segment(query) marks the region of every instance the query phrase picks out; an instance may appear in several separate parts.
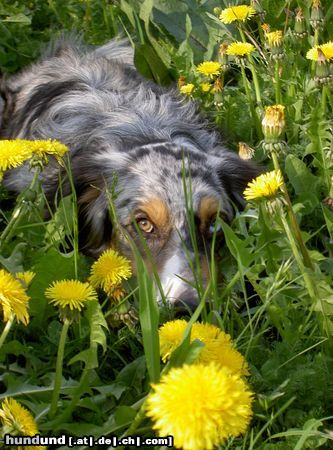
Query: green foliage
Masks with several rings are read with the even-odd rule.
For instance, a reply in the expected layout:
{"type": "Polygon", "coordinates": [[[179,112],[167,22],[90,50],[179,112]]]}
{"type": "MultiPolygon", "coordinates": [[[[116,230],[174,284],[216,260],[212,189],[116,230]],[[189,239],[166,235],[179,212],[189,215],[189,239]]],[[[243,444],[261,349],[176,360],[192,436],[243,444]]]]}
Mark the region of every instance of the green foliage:
{"type": "Polygon", "coordinates": [[[64,279],[87,280],[92,261],[77,252],[77,223],[75,194],[62,199],[47,219],[44,213],[48,206],[39,186],[15,200],[1,187],[0,228],[5,231],[0,238],[0,266],[12,273],[31,269],[37,274],[29,287],[31,321],[28,326],[14,324],[0,350],[1,399],[14,396],[37,417],[40,432],[44,435],[63,434],[104,436],[134,434],[152,436],[151,423],[143,416],[143,406],[151,381],[158,382],[160,371],[195,361],[204,346],[200,341],[189,342],[191,325],[198,319],[213,323],[230,334],[250,365],[249,383],[255,393],[254,414],[249,431],[243,436],[224,443],[220,449],[249,450],[330,449],[332,441],[333,394],[333,293],[332,284],[333,262],[333,186],[332,83],[322,85],[315,80],[316,65],[305,57],[312,45],[333,40],[333,6],[329,0],[321,0],[325,23],[317,34],[310,25],[311,1],[263,0],[258,2],[266,13],[240,25],[222,25],[214,8],[225,8],[229,2],[184,0],[180,1],[142,0],[99,1],[95,0],[3,1],[0,5],[0,69],[5,73],[15,72],[35,59],[49,39],[65,31],[79,30],[89,44],[104,43],[114,36],[129,36],[135,50],[135,64],[143,75],[165,86],[182,76],[182,82],[194,83],[192,95],[203,112],[222,132],[229,147],[236,151],[241,140],[255,150],[255,159],[271,170],[274,165],[269,153],[265,152],[256,126],[263,116],[263,107],[277,103],[279,97],[285,108],[285,127],[278,159],[292,204],[282,195],[279,203],[272,200],[249,204],[243,212],[238,212],[232,226],[222,223],[225,245],[216,264],[221,277],[218,282],[214,277],[204,293],[200,291],[201,303],[192,316],[182,342],[163,369],[160,363],[158,325],[175,316],[173,311],[157,308],[152,279],[137,254],[138,279],[126,288],[130,294],[117,305],[112,305],[103,293],[70,326],[66,342],[57,416],[48,417],[55,377],[55,365],[62,325],[57,312],[46,300],[44,293],[52,281],[64,279]],[[220,44],[242,39],[242,35],[256,45],[256,51],[241,63],[231,56],[218,78],[200,76],[195,65],[208,60],[225,62],[219,51],[220,44]],[[273,30],[284,30],[282,59],[276,61],[271,55],[261,25],[264,20],[273,30]],[[298,37],[294,34],[296,7],[303,7],[305,36],[298,37]],[[311,265],[306,264],[300,242],[305,243],[311,265]],[[293,214],[301,227],[300,237],[292,227],[293,214]],[[200,87],[204,81],[212,88],[204,93],[200,87]],[[260,93],[259,103],[255,83],[256,77],[260,93]],[[19,212],[12,224],[13,211],[19,212]]]}

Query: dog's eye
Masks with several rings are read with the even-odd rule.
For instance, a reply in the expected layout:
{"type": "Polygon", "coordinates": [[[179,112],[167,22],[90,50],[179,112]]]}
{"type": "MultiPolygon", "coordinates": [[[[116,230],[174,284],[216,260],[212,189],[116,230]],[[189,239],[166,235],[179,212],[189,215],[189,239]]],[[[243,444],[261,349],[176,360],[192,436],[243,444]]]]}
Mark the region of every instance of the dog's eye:
{"type": "Polygon", "coordinates": [[[214,233],[216,233],[216,235],[220,234],[222,231],[221,221],[216,217],[214,217],[211,221],[208,228],[208,232],[209,236],[213,236],[214,233]]]}
{"type": "Polygon", "coordinates": [[[136,221],[139,227],[143,232],[148,233],[152,233],[154,230],[154,226],[147,218],[141,217],[143,218],[137,218],[136,221]]]}

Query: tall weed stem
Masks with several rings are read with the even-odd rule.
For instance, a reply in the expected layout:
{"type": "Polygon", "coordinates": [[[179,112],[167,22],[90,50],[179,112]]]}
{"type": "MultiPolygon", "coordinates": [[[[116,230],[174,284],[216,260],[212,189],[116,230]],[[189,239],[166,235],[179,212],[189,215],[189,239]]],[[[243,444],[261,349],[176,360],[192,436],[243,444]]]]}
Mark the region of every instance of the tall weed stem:
{"type": "Polygon", "coordinates": [[[65,318],[62,329],[58,346],[58,350],[56,364],[56,371],[55,376],[54,387],[52,395],[51,404],[49,414],[50,420],[55,416],[57,409],[57,405],[59,397],[61,385],[63,365],[64,352],[66,340],[70,323],[71,323],[69,319],[65,318]]]}

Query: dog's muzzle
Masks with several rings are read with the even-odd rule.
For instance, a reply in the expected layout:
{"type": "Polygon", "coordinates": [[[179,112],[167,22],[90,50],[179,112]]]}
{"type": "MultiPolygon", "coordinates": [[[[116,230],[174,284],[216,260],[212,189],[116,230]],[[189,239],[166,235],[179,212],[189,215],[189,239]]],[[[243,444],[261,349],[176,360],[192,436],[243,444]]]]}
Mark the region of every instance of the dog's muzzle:
{"type": "MultiPolygon", "coordinates": [[[[164,297],[166,302],[173,305],[177,310],[192,311],[198,306],[199,302],[198,292],[195,288],[195,282],[193,274],[190,268],[189,258],[194,261],[194,255],[186,254],[183,250],[179,249],[165,263],[163,269],[160,273],[160,280],[163,292],[163,295],[160,294],[158,298],[160,303],[164,297]]],[[[206,279],[202,281],[206,284],[206,279]]]]}

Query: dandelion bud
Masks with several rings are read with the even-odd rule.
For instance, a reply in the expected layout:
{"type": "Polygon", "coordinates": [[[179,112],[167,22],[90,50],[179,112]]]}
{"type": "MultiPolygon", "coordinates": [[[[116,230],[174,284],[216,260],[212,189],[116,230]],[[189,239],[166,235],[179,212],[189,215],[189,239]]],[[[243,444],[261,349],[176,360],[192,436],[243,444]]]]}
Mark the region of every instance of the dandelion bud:
{"type": "Polygon", "coordinates": [[[218,7],[214,7],[213,10],[214,15],[218,17],[219,17],[222,11],[222,8],[218,7]]]}
{"type": "Polygon", "coordinates": [[[282,105],[272,105],[274,106],[269,106],[265,108],[265,113],[264,117],[262,121],[262,128],[266,143],[278,143],[280,139],[279,139],[284,130],[285,124],[284,109],[286,108],[282,105]]]}
{"type": "Polygon", "coordinates": [[[318,47],[317,51],[318,55],[316,66],[316,70],[314,79],[317,84],[322,85],[330,84],[330,83],[332,79],[332,75],[330,72],[330,67],[328,63],[325,55],[323,51],[318,47]]]}
{"type": "Polygon", "coordinates": [[[310,23],[314,30],[320,30],[323,28],[324,18],[323,12],[321,7],[321,3],[320,0],[313,0],[312,3],[311,13],[310,18],[310,23]]]}
{"type": "Polygon", "coordinates": [[[305,23],[303,11],[301,7],[300,7],[296,9],[295,21],[293,35],[300,39],[301,39],[307,36],[306,25],[305,23]]]}
{"type": "Polygon", "coordinates": [[[177,84],[178,82],[178,87],[180,88],[186,84],[186,80],[185,76],[180,76],[178,79],[177,84]]]}
{"type": "Polygon", "coordinates": [[[226,71],[229,67],[227,51],[228,49],[228,44],[226,43],[222,43],[219,47],[219,51],[221,67],[222,71],[226,71]]]}
{"type": "Polygon", "coordinates": [[[219,93],[222,92],[223,86],[221,78],[217,78],[214,83],[214,91],[215,93],[219,93]]]}
{"type": "Polygon", "coordinates": [[[261,26],[261,27],[264,32],[265,33],[269,33],[270,31],[270,25],[266,23],[263,23],[261,26]]]}

